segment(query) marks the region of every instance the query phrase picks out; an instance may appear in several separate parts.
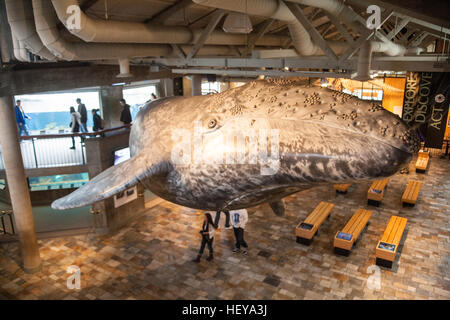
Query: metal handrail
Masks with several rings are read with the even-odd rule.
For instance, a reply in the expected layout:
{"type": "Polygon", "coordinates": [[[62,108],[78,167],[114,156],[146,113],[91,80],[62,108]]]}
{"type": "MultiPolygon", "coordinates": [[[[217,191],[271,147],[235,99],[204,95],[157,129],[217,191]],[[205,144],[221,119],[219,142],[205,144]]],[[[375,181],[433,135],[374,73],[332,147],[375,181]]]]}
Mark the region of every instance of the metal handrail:
{"type": "MultiPolygon", "coordinates": [[[[25,169],[31,169],[48,168],[52,167],[71,166],[85,165],[87,160],[85,141],[97,136],[103,138],[116,132],[128,130],[132,124],[93,132],[86,132],[51,134],[21,136],[19,138],[25,169]],[[76,151],[70,151],[67,149],[76,149],[76,151]],[[72,143],[69,142],[72,138],[72,143]],[[68,147],[72,144],[72,147],[68,147]]],[[[0,169],[4,170],[4,165],[1,158],[1,150],[0,152],[0,169]]]]}
{"type": "Polygon", "coordinates": [[[127,125],[126,125],[118,127],[91,132],[81,133],[83,132],[73,133],[55,134],[33,135],[25,136],[21,136],[18,138],[24,140],[41,139],[57,138],[72,137],[79,137],[94,136],[101,135],[105,133],[116,131],[127,128],[131,128],[131,124],[127,125]]]}

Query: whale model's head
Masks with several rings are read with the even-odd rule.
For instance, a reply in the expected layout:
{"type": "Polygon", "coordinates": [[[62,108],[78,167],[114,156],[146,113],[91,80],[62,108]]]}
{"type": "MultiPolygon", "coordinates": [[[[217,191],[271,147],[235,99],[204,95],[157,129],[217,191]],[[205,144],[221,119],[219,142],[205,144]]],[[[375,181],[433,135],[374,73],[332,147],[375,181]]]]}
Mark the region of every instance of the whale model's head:
{"type": "Polygon", "coordinates": [[[418,151],[421,144],[417,134],[397,116],[371,102],[363,101],[345,94],[327,89],[302,85],[295,81],[283,80],[253,81],[239,88],[231,89],[219,94],[186,98],[182,97],[163,98],[148,103],[137,115],[130,133],[131,159],[108,169],[71,194],[54,202],[51,207],[58,209],[77,207],[100,201],[141,182],[152,191],[166,200],[191,207],[208,210],[226,208],[248,207],[262,202],[276,200],[319,183],[333,183],[391,176],[411,160],[413,153],[418,151]]]}

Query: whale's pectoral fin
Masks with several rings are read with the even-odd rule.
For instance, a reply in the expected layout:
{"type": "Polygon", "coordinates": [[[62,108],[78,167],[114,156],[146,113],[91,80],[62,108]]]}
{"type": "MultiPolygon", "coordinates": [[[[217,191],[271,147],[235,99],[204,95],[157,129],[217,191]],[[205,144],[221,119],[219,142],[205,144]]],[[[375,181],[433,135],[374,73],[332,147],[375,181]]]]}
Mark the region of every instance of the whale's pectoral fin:
{"type": "Polygon", "coordinates": [[[61,210],[85,206],[105,199],[136,185],[141,181],[151,176],[157,171],[162,171],[163,165],[159,164],[156,165],[151,163],[148,158],[148,153],[141,152],[141,153],[124,162],[109,168],[96,176],[89,182],[70,194],[53,202],[51,208],[61,210]]]}
{"type": "Polygon", "coordinates": [[[278,216],[280,216],[280,217],[285,215],[285,205],[283,199],[281,199],[281,200],[273,202],[270,202],[269,204],[274,213],[278,216]]]}

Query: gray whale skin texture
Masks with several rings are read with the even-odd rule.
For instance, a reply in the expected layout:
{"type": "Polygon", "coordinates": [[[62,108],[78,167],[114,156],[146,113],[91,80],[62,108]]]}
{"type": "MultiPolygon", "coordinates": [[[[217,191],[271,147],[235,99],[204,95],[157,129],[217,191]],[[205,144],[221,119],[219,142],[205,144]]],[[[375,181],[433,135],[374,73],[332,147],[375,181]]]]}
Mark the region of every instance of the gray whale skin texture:
{"type": "Polygon", "coordinates": [[[363,101],[343,93],[324,88],[305,85],[300,80],[278,79],[252,81],[240,87],[231,89],[219,94],[203,96],[162,98],[148,103],[138,114],[133,124],[130,135],[131,159],[109,168],[72,193],[53,202],[52,208],[61,210],[89,205],[110,197],[139,183],[161,198],[174,203],[196,209],[213,211],[246,208],[268,202],[276,214],[282,215],[284,211],[282,199],[289,195],[321,184],[348,183],[391,176],[408,163],[420,146],[419,137],[399,117],[383,109],[372,102],[363,101]],[[247,161],[238,161],[238,138],[232,138],[227,145],[220,135],[228,137],[230,132],[245,135],[244,151],[247,161]],[[255,161],[249,161],[250,143],[256,139],[258,147],[255,161]],[[186,142],[192,142],[190,146],[182,143],[184,138],[186,142]],[[260,151],[266,148],[266,156],[260,151]],[[222,160],[213,163],[211,159],[222,160]],[[257,136],[252,141],[251,135],[257,136]]]}

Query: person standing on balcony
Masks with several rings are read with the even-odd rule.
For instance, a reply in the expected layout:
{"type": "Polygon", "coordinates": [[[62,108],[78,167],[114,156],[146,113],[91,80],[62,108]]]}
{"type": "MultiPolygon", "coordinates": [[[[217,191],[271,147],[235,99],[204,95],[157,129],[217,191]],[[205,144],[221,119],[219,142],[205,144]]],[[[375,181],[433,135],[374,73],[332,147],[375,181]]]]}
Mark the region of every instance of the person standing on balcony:
{"type": "Polygon", "coordinates": [[[120,120],[123,124],[123,125],[127,125],[131,124],[132,120],[131,112],[130,111],[130,107],[126,102],[126,100],[122,98],[121,100],[120,98],[120,103],[123,108],[123,111],[122,109],[120,120]]]}
{"type": "MultiPolygon", "coordinates": [[[[80,132],[81,122],[81,116],[79,112],[77,112],[73,106],[70,107],[71,119],[71,124],[70,122],[71,131],[72,133],[76,133],[80,132]]],[[[72,147],[69,149],[75,149],[75,140],[73,135],[72,137],[72,147]]]]}
{"type": "Polygon", "coordinates": [[[93,125],[93,131],[96,132],[104,129],[102,123],[102,119],[98,113],[98,109],[92,109],[93,125]]]}
{"type": "Polygon", "coordinates": [[[19,134],[21,137],[23,132],[27,137],[29,134],[28,129],[26,123],[26,119],[31,120],[31,116],[30,118],[24,111],[21,105],[21,100],[17,100],[16,102],[16,106],[14,108],[16,117],[16,121],[18,126],[19,134]]]}
{"type": "Polygon", "coordinates": [[[85,133],[88,132],[87,127],[87,110],[85,104],[82,103],[80,98],[77,98],[76,101],[78,105],[78,113],[79,113],[81,117],[80,122],[81,123],[80,128],[81,132],[85,133]]]}

